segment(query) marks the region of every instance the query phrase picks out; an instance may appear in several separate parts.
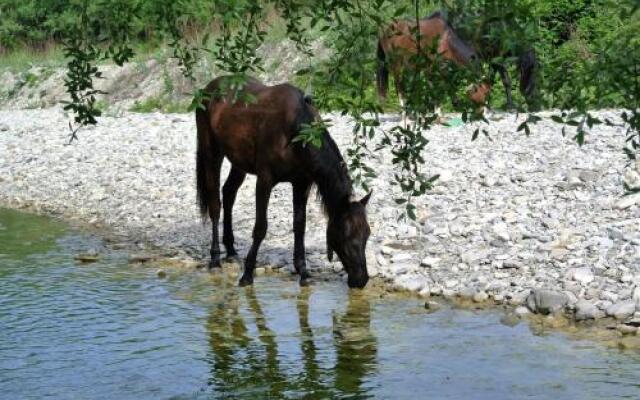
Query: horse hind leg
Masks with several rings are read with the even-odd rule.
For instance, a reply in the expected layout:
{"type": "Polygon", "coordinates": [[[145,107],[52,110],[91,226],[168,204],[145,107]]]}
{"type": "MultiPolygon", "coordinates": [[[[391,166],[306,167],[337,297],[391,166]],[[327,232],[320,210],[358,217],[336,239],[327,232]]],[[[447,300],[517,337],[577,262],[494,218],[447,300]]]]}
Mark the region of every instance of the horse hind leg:
{"type": "Polygon", "coordinates": [[[199,108],[196,112],[197,135],[196,170],[197,194],[201,213],[204,215],[208,214],[212,223],[212,239],[210,251],[211,259],[209,263],[209,268],[220,267],[220,256],[218,230],[218,225],[220,210],[220,174],[223,158],[223,154],[219,145],[216,141],[210,126],[207,112],[199,108]]]}
{"type": "Polygon", "coordinates": [[[221,204],[220,201],[220,172],[223,160],[223,156],[216,148],[211,152],[210,175],[207,181],[208,190],[211,194],[209,201],[208,208],[209,215],[212,225],[212,239],[210,251],[211,259],[208,265],[209,269],[217,268],[221,267],[220,259],[219,234],[218,226],[219,222],[221,204]]]}
{"type": "Polygon", "coordinates": [[[232,166],[226,181],[223,187],[223,208],[224,212],[223,217],[223,243],[225,247],[227,257],[231,257],[238,256],[234,246],[234,238],[232,222],[232,216],[233,208],[238,190],[242,184],[246,176],[245,172],[233,166],[232,166]]]}

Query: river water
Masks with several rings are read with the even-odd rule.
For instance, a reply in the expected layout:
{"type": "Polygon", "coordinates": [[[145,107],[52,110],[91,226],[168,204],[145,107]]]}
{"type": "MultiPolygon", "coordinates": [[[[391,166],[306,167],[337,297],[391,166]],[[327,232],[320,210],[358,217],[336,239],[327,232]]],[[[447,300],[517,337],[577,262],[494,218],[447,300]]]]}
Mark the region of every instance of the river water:
{"type": "Polygon", "coordinates": [[[609,349],[598,343],[568,339],[558,332],[535,337],[525,323],[510,327],[500,324],[499,313],[444,309],[428,315],[419,299],[382,298],[373,291],[349,291],[339,279],[322,282],[301,290],[293,278],[282,275],[257,277],[254,288],[237,288],[235,275],[169,270],[166,279],[158,279],[155,268],[128,266],[126,253],[104,249],[100,239],[76,232],[54,220],[0,209],[0,399],[162,399],[369,398],[392,399],[589,399],[640,398],[640,354],[609,349]],[[72,256],[88,248],[102,249],[100,262],[78,265],[72,256]]]}

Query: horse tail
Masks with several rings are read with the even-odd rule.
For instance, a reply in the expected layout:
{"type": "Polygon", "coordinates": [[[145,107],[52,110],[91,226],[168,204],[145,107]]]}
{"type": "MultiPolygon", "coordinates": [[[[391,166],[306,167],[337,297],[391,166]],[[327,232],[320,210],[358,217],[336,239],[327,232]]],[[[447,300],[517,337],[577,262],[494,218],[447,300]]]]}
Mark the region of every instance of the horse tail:
{"type": "Polygon", "coordinates": [[[535,75],[537,67],[537,57],[534,49],[532,48],[523,53],[518,58],[518,68],[520,79],[520,91],[528,100],[534,95],[536,88],[536,82],[535,75]]]}
{"type": "Polygon", "coordinates": [[[197,189],[197,196],[200,213],[203,218],[208,214],[210,201],[213,195],[209,182],[207,168],[212,166],[210,155],[212,151],[211,146],[212,135],[208,113],[208,101],[204,100],[202,104],[203,108],[199,107],[195,110],[197,133],[196,173],[197,189]]]}
{"type": "Polygon", "coordinates": [[[380,39],[377,46],[377,59],[378,63],[377,74],[377,88],[379,97],[385,99],[387,95],[388,84],[389,76],[389,71],[387,65],[385,52],[382,46],[382,40],[380,39]]]}

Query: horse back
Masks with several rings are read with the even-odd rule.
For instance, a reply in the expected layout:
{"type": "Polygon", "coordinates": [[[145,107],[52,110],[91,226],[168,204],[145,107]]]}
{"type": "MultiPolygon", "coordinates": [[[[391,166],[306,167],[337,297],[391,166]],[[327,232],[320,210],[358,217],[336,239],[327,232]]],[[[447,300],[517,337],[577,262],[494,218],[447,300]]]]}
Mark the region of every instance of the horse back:
{"type": "MultiPolygon", "coordinates": [[[[273,175],[275,180],[287,180],[300,169],[300,161],[290,145],[292,137],[299,132],[300,124],[311,122],[315,116],[308,116],[308,105],[305,101],[303,92],[289,84],[267,86],[254,79],[250,79],[236,96],[239,101],[233,102],[231,93],[211,98],[209,105],[210,122],[215,140],[231,163],[248,173],[255,174],[267,171],[273,175]]],[[[215,92],[215,88],[220,88],[220,77],[206,88],[215,92]]]]}
{"type": "MultiPolygon", "coordinates": [[[[401,56],[409,56],[417,53],[418,49],[415,29],[416,25],[416,21],[406,20],[398,20],[391,23],[383,32],[380,39],[383,50],[387,53],[394,52],[401,56]]],[[[430,17],[419,21],[420,37],[420,48],[425,49],[433,45],[435,40],[439,40],[438,47],[438,51],[442,51],[440,43],[447,33],[447,24],[443,19],[439,18],[430,17]]]]}

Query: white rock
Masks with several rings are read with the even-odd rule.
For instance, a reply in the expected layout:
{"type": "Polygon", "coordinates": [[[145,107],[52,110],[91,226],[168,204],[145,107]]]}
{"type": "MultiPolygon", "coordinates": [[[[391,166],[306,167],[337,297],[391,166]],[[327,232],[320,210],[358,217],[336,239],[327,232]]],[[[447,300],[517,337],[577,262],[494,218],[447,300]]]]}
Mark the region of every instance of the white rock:
{"type": "Polygon", "coordinates": [[[636,305],[634,300],[628,300],[613,304],[606,309],[606,314],[613,317],[617,319],[624,319],[629,317],[633,315],[636,309],[636,305]]]}
{"type": "Polygon", "coordinates": [[[605,314],[597,308],[594,304],[586,300],[579,300],[575,306],[576,311],[575,316],[576,320],[585,320],[601,318],[605,314]]]}
{"type": "Polygon", "coordinates": [[[420,264],[425,267],[437,267],[440,261],[440,258],[434,257],[427,257],[423,258],[420,264]]]}
{"type": "Polygon", "coordinates": [[[458,280],[454,279],[449,279],[444,282],[444,284],[445,288],[450,289],[458,285],[458,280]]]}
{"type": "Polygon", "coordinates": [[[627,195],[623,197],[617,202],[616,203],[614,207],[619,210],[622,210],[630,207],[636,204],[640,204],[640,193],[634,193],[636,194],[627,195]]]}
{"type": "Polygon", "coordinates": [[[481,303],[487,300],[488,300],[489,297],[487,293],[483,291],[479,291],[481,292],[476,292],[473,296],[473,301],[479,303],[481,303]]]}
{"type": "Polygon", "coordinates": [[[388,256],[394,254],[396,251],[397,250],[389,246],[384,245],[380,247],[380,249],[381,253],[388,256]]]}
{"type": "Polygon", "coordinates": [[[579,282],[584,285],[585,285],[591,282],[595,279],[594,273],[590,267],[583,267],[579,268],[571,269],[570,274],[572,280],[579,282]]]}
{"type": "Polygon", "coordinates": [[[635,302],[637,310],[640,311],[640,286],[637,286],[634,290],[632,296],[632,298],[635,302]]]}
{"type": "Polygon", "coordinates": [[[623,180],[625,184],[629,187],[630,190],[640,190],[640,173],[634,169],[630,168],[628,168],[625,172],[623,180]]]}
{"type": "Polygon", "coordinates": [[[379,266],[387,266],[388,264],[388,262],[385,257],[381,254],[377,254],[376,257],[376,261],[379,266]]]}
{"type": "Polygon", "coordinates": [[[504,223],[502,222],[498,222],[493,225],[493,232],[496,237],[501,240],[505,241],[505,242],[510,240],[510,235],[508,230],[508,226],[504,223]]]}
{"type": "Polygon", "coordinates": [[[395,253],[391,258],[391,262],[394,263],[405,263],[409,261],[414,259],[414,255],[407,253],[395,253]]]}
{"type": "Polygon", "coordinates": [[[411,264],[401,263],[395,263],[389,266],[390,271],[397,275],[407,274],[406,273],[413,269],[413,267],[411,264]]]}
{"type": "Polygon", "coordinates": [[[414,292],[418,292],[425,288],[426,282],[424,277],[408,274],[397,277],[393,282],[398,286],[406,290],[414,292]]]}

